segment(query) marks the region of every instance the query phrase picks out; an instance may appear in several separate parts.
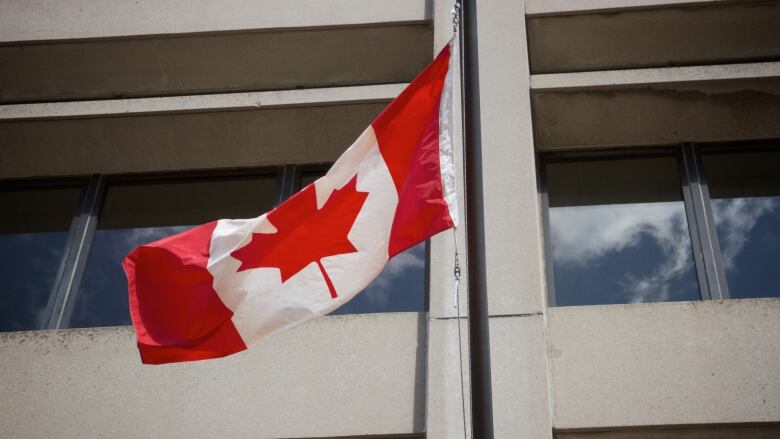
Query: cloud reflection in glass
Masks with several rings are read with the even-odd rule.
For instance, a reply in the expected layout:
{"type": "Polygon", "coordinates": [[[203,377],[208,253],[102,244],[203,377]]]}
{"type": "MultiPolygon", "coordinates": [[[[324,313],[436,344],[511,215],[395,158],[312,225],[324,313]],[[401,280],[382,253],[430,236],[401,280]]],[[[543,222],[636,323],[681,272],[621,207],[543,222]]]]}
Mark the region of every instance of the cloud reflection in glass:
{"type": "Polygon", "coordinates": [[[549,235],[556,306],[560,306],[698,300],[700,296],[686,214],[681,195],[675,157],[662,157],[574,160],[546,163],[549,200],[549,235]]]}

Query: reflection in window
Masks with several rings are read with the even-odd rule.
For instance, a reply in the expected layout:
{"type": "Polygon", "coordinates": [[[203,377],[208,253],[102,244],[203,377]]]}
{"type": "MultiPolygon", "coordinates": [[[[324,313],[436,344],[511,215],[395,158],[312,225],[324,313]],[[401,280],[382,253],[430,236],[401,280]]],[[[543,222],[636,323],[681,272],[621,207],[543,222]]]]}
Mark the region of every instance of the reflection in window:
{"type": "Polygon", "coordinates": [[[87,327],[131,324],[127,300],[127,285],[121,262],[132,249],[141,244],[151,242],[182,231],[196,225],[223,218],[248,218],[257,216],[271,209],[276,197],[276,177],[272,175],[211,179],[116,183],[108,186],[89,256],[81,288],[77,296],[70,323],[70,327],[87,327]]]}
{"type": "MultiPolygon", "coordinates": [[[[390,259],[382,272],[370,285],[348,302],[329,314],[334,315],[388,312],[419,312],[427,309],[426,288],[427,259],[426,252],[426,242],[422,242],[390,259]]],[[[327,171],[322,170],[302,172],[298,187],[302,188],[314,182],[327,171]]]]}
{"type": "Polygon", "coordinates": [[[777,264],[780,259],[780,151],[764,152],[710,154],[703,156],[704,170],[709,187],[712,209],[730,296],[734,298],[769,297],[780,297],[780,271],[777,264]]]}
{"type": "Polygon", "coordinates": [[[682,200],[676,159],[672,157],[562,161],[547,162],[546,168],[549,203],[549,218],[555,303],[559,306],[689,300],[699,300],[700,295],[684,205],[682,200]]]}
{"type": "Polygon", "coordinates": [[[377,278],[349,302],[343,305],[331,313],[331,315],[370,313],[383,312],[412,312],[425,311],[426,305],[426,242],[422,242],[390,259],[384,269],[377,278]]]}
{"type": "Polygon", "coordinates": [[[6,207],[0,217],[0,278],[3,282],[0,312],[0,331],[12,331],[37,329],[42,327],[49,298],[63,255],[69,228],[77,206],[81,190],[76,187],[66,188],[37,188],[0,190],[0,205],[6,207]]]}

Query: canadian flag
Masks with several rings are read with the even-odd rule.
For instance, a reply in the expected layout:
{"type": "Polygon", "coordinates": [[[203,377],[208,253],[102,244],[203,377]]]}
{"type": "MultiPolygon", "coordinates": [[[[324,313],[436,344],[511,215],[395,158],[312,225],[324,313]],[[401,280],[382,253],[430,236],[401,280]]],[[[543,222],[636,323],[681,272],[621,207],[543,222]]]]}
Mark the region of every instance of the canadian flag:
{"type": "Polygon", "coordinates": [[[180,234],[136,248],[122,262],[128,279],[130,311],[143,363],[154,364],[222,357],[242,350],[258,340],[334,310],[363,290],[381,271],[391,257],[441,231],[454,227],[457,220],[454,161],[451,138],[452,118],[450,52],[449,44],[349,147],[325,175],[271,211],[254,219],[224,219],[205,224],[180,234]]]}

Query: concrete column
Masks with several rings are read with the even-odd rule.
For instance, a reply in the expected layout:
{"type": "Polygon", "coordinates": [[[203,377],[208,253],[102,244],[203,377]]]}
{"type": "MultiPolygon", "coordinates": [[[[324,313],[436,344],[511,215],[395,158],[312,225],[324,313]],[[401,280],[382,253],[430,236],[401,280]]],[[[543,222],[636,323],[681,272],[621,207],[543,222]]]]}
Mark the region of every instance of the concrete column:
{"type": "Polygon", "coordinates": [[[540,204],[538,195],[529,90],[530,84],[524,1],[508,0],[485,0],[478,3],[482,130],[484,188],[487,258],[487,268],[494,426],[496,438],[552,438],[552,428],[548,376],[545,309],[545,295],[540,204]]]}
{"type": "MultiPolygon", "coordinates": [[[[538,201],[529,91],[530,85],[525,29],[524,2],[509,0],[481,1],[478,6],[479,35],[481,93],[482,101],[482,120],[487,254],[489,312],[490,316],[494,422],[496,438],[543,438],[552,436],[550,412],[546,339],[540,210],[538,201]]],[[[446,233],[433,239],[431,245],[427,425],[428,438],[462,438],[463,422],[459,383],[458,336],[452,275],[454,248],[453,233],[446,233]]],[[[437,50],[451,38],[451,1],[435,1],[434,14],[434,42],[437,50]]],[[[462,329],[467,419],[469,410],[467,326],[464,321],[462,329]]],[[[461,314],[466,315],[466,281],[463,277],[461,284],[461,314]]],[[[458,244],[462,253],[465,248],[464,231],[458,231],[458,244]]],[[[455,121],[460,121],[459,91],[456,93],[455,121]]],[[[458,155],[461,159],[461,134],[459,130],[455,135],[458,155]]],[[[466,266],[466,255],[461,253],[461,265],[466,266]]],[[[459,59],[456,55],[453,68],[458,68],[459,59]]],[[[455,86],[458,91],[461,84],[457,80],[455,86]]]]}
{"type": "MultiPolygon", "coordinates": [[[[429,288],[428,372],[426,414],[426,430],[428,439],[447,439],[464,437],[464,399],[465,403],[465,428],[470,438],[470,395],[469,391],[470,381],[468,370],[468,324],[465,318],[468,314],[466,258],[465,251],[465,229],[459,228],[455,232],[449,231],[432,238],[430,243],[429,288]],[[462,272],[460,293],[460,313],[464,317],[460,323],[461,350],[458,349],[458,331],[457,304],[453,275],[456,241],[459,249],[462,272]],[[461,393],[461,376],[460,372],[461,358],[463,363],[463,399],[461,393]]],[[[453,119],[455,123],[454,141],[459,194],[458,201],[463,222],[463,181],[462,144],[460,100],[459,54],[455,43],[452,64],[456,72],[453,85],[455,90],[453,119]]],[[[437,0],[433,2],[434,32],[434,53],[438,52],[453,36],[451,11],[454,0],[437,0]]]]}

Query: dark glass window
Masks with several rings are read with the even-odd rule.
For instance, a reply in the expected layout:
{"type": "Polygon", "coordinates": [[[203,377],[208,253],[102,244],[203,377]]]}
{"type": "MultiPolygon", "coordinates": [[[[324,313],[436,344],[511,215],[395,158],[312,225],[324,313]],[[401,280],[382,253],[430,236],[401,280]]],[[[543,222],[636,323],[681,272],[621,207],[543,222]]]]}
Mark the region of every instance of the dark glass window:
{"type": "Polygon", "coordinates": [[[38,329],[42,327],[52,289],[60,267],[70,226],[77,207],[81,191],[79,187],[0,189],[0,204],[3,208],[3,213],[0,217],[0,278],[3,282],[0,312],[0,331],[12,331],[38,329]]]}
{"type": "Polygon", "coordinates": [[[275,203],[277,177],[272,175],[224,178],[191,179],[149,182],[119,182],[108,185],[82,282],[71,316],[70,327],[87,327],[121,325],[130,324],[127,296],[127,283],[121,264],[124,257],[138,245],[154,241],[170,235],[184,231],[190,227],[223,218],[248,218],[257,216],[271,209],[275,203]]]}
{"type": "Polygon", "coordinates": [[[682,197],[676,157],[654,157],[547,161],[545,165],[549,208],[549,233],[555,304],[560,306],[690,300],[701,299],[685,208],[682,197]]]}
{"type": "Polygon", "coordinates": [[[307,186],[312,183],[325,174],[326,171],[309,171],[301,173],[301,179],[299,187],[301,189],[307,186]]]}
{"type": "MultiPolygon", "coordinates": [[[[419,312],[427,309],[426,279],[427,267],[426,242],[422,242],[390,259],[382,272],[371,284],[349,302],[332,312],[331,315],[353,314],[387,312],[419,312]]],[[[314,182],[327,171],[320,168],[303,171],[297,188],[302,188],[314,182]]]]}
{"type": "Polygon", "coordinates": [[[703,166],[709,188],[712,210],[730,297],[735,298],[780,297],[780,223],[780,151],[764,151],[760,152],[731,152],[702,155],[703,166]]]}

